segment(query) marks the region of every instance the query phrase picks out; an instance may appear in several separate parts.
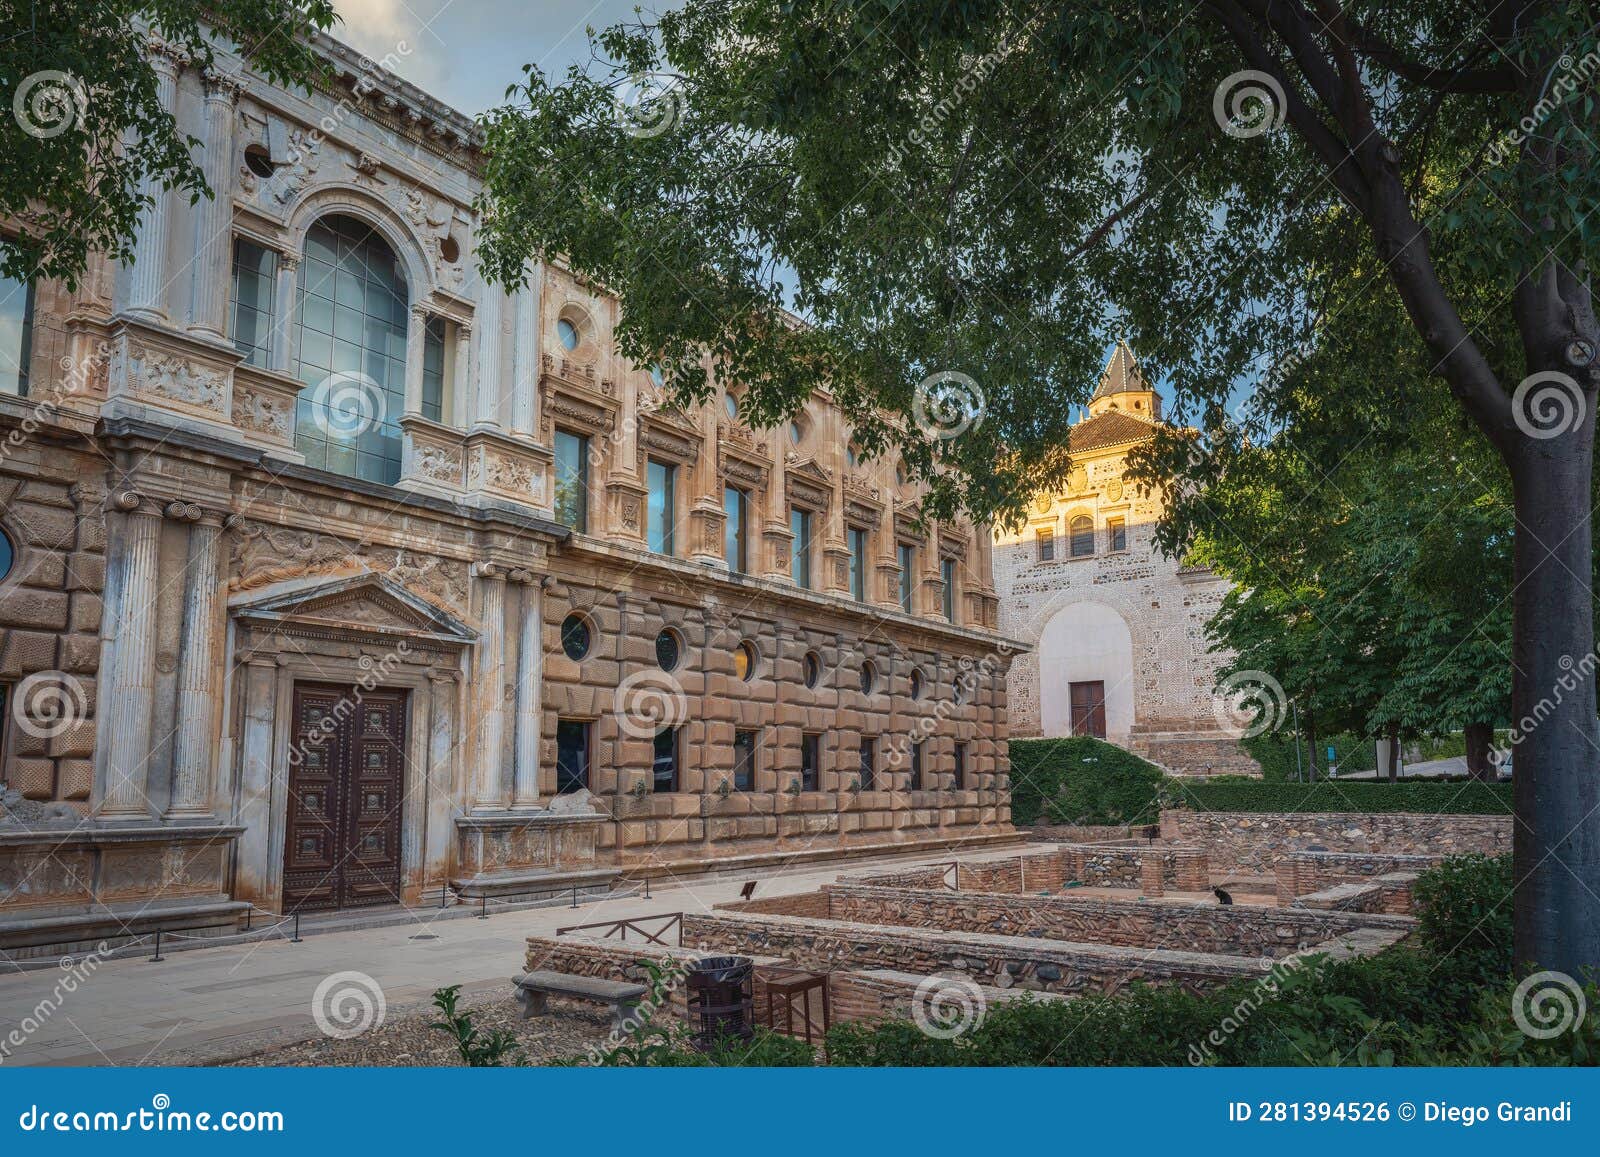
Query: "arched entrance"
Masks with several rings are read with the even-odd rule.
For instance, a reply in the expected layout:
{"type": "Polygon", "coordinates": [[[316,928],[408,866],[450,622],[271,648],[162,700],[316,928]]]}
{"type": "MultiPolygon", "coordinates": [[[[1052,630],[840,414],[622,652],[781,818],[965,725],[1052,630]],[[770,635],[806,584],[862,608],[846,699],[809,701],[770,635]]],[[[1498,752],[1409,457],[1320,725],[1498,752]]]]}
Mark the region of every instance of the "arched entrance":
{"type": "Polygon", "coordinates": [[[1048,738],[1103,731],[1105,738],[1125,744],[1134,721],[1134,674],[1131,633],[1118,611],[1097,602],[1074,603],[1056,612],[1047,622],[1039,642],[1041,732],[1048,738]]]}

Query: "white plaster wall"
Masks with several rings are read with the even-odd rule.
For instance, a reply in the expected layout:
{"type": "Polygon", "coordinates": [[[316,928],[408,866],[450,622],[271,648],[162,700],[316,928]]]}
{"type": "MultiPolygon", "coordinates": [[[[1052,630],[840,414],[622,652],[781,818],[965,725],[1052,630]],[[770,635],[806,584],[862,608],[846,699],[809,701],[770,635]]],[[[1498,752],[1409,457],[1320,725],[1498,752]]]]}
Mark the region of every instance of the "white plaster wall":
{"type": "Polygon", "coordinates": [[[1055,613],[1046,624],[1039,641],[1040,690],[1039,696],[1042,730],[1046,738],[1071,735],[1070,683],[1101,680],[1105,685],[1107,738],[1124,742],[1134,722],[1134,680],[1132,635],[1120,613],[1102,603],[1075,603],[1055,613]]]}

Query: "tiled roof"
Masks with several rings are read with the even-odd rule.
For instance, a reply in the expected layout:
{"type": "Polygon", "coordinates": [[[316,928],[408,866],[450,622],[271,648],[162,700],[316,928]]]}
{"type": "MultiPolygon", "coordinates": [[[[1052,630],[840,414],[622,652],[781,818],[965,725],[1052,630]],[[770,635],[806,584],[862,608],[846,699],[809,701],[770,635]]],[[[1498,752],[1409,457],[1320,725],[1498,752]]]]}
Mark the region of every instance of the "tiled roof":
{"type": "Polygon", "coordinates": [[[1135,358],[1125,341],[1119,341],[1114,349],[1092,398],[1097,399],[1124,392],[1148,390],[1135,358]]]}
{"type": "Polygon", "coordinates": [[[1142,441],[1156,436],[1157,424],[1118,410],[1108,411],[1079,423],[1070,430],[1069,453],[1076,454],[1116,445],[1142,441]]]}

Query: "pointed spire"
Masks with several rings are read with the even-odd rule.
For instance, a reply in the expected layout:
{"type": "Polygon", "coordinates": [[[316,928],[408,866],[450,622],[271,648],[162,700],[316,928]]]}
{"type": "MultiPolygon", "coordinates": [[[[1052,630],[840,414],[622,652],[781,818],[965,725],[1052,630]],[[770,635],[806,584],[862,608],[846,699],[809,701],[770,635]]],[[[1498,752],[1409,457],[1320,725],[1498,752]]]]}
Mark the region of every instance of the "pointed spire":
{"type": "Polygon", "coordinates": [[[1120,393],[1149,390],[1139,370],[1137,361],[1125,339],[1119,338],[1103,372],[1092,399],[1097,399],[1120,393]]]}

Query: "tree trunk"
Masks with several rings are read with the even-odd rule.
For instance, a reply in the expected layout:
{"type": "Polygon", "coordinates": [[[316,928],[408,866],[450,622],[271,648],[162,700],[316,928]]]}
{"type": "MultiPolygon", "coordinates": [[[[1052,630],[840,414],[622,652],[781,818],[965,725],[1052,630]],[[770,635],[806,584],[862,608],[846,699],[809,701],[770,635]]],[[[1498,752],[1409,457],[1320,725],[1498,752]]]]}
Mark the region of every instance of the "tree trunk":
{"type": "Polygon", "coordinates": [[[1594,424],[1593,393],[1588,394],[1589,410],[1576,429],[1554,438],[1526,441],[1510,462],[1516,520],[1514,552],[1512,720],[1517,742],[1514,769],[1514,951],[1519,968],[1554,969],[1576,977],[1600,966],[1600,730],[1596,710],[1590,503],[1594,424]]]}
{"type": "Polygon", "coordinates": [[[1495,781],[1497,772],[1490,759],[1493,737],[1493,725],[1489,723],[1472,723],[1464,726],[1463,731],[1466,749],[1465,754],[1467,772],[1473,779],[1483,781],[1495,781]]]}
{"type": "Polygon", "coordinates": [[[1388,779],[1391,783],[1397,782],[1400,759],[1400,728],[1398,722],[1391,722],[1386,725],[1387,750],[1386,754],[1387,766],[1385,770],[1388,779]]]}
{"type": "Polygon", "coordinates": [[[1317,750],[1315,717],[1309,710],[1306,714],[1306,732],[1309,750],[1309,757],[1307,765],[1308,784],[1317,782],[1317,750]]]}

